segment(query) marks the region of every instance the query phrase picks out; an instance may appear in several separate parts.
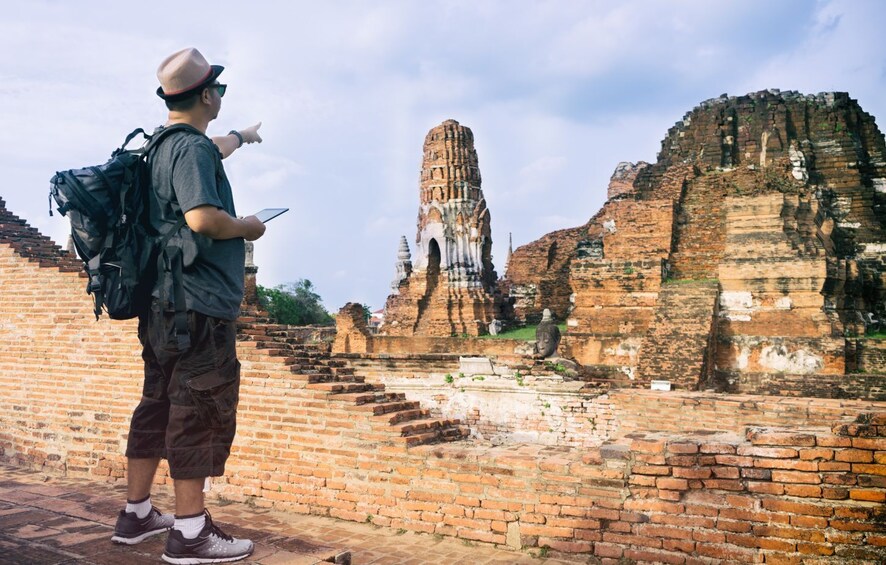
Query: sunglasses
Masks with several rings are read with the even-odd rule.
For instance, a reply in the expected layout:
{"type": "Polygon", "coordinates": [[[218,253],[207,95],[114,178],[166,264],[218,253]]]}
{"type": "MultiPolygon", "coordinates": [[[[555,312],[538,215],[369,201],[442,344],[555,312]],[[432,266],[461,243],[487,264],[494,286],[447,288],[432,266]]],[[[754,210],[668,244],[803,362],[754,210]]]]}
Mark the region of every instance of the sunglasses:
{"type": "Polygon", "coordinates": [[[216,88],[220,97],[223,97],[226,91],[227,85],[225,84],[221,84],[218,83],[210,85],[206,88],[216,88]]]}

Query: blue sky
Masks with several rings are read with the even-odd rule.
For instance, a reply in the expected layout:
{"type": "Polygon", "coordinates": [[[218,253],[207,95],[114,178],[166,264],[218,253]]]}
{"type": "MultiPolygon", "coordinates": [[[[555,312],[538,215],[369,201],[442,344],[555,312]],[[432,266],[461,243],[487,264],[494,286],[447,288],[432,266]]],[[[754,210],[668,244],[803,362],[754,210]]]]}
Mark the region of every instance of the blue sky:
{"type": "Polygon", "coordinates": [[[186,46],[196,46],[211,62],[227,66],[221,80],[229,85],[220,117],[210,125],[210,136],[263,121],[264,144],[247,146],[225,163],[240,214],[283,205],[292,211],[269,224],[266,236],[255,244],[260,284],[267,286],[309,278],[332,312],[350,300],[381,308],[390,289],[400,234],[414,241],[422,144],[427,131],[449,117],[473,129],[487,203],[491,211],[494,262],[501,276],[510,232],[517,247],[554,230],[583,224],[604,204],[608,180],[619,161],[654,161],[665,131],[702,100],[772,88],[805,92],[846,91],[880,122],[886,117],[886,3],[875,1],[523,1],[231,2],[71,2],[34,0],[5,4],[0,27],[0,165],[7,180],[0,193],[8,208],[63,245],[67,238],[66,219],[48,216],[48,180],[56,170],[101,163],[134,127],[153,127],[165,121],[165,107],[155,95],[157,65],[167,55],[186,46]]]}

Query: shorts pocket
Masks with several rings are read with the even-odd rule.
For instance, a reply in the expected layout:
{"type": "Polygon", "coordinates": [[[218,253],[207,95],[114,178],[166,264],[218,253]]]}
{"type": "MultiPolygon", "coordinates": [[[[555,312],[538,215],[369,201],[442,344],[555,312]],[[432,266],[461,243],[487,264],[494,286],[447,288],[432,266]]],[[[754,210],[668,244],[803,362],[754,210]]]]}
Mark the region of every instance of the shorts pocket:
{"type": "Polygon", "coordinates": [[[213,430],[220,430],[230,427],[235,420],[237,404],[239,399],[240,363],[236,360],[225,367],[199,375],[188,380],[186,386],[198,416],[206,427],[213,430]]]}

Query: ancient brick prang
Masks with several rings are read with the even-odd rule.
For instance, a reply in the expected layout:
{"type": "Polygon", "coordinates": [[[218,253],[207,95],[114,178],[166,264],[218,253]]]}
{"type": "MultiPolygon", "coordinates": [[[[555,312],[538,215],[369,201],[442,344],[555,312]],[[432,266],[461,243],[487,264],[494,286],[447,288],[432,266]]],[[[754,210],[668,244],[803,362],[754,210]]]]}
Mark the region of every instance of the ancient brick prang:
{"type": "MultiPolygon", "coordinates": [[[[552,280],[545,257],[526,251],[541,247],[564,246],[560,264],[570,275],[558,278],[562,287],[544,290],[547,297],[572,295],[569,342],[581,361],[592,364],[603,358],[596,343],[622,337],[625,364],[618,369],[632,376],[640,363],[645,382],[658,370],[658,378],[698,386],[706,375],[684,373],[688,367],[711,366],[707,363],[669,363],[667,369],[644,358],[636,339],[648,337],[654,318],[656,338],[645,341],[647,354],[687,353],[681,343],[709,343],[701,354],[714,364],[708,385],[735,391],[774,390],[768,375],[783,374],[786,394],[821,393],[828,389],[815,379],[833,384],[833,375],[845,375],[847,385],[839,390],[881,390],[879,384],[858,384],[848,374],[864,356],[864,345],[846,342],[886,317],[886,284],[883,277],[886,254],[886,144],[872,117],[844,92],[809,95],[771,90],[735,97],[723,96],[700,104],[667,132],[656,164],[618,164],[609,186],[609,201],[582,230],[580,241],[554,233],[515,251],[505,279],[520,279],[510,290],[519,296],[552,280]],[[715,285],[717,295],[702,318],[717,315],[707,337],[662,327],[669,319],[680,320],[692,311],[670,312],[669,308],[682,308],[680,300],[660,300],[659,288],[663,282],[698,281],[715,285]]],[[[547,304],[525,302],[517,316],[529,320],[547,304]]]]}
{"type": "Polygon", "coordinates": [[[481,179],[471,130],[452,119],[430,130],[426,137],[420,182],[420,198],[415,255],[408,270],[405,266],[408,258],[404,257],[402,242],[398,260],[396,285],[386,304],[385,323],[381,331],[389,335],[431,335],[446,336],[465,333],[472,335],[485,333],[487,325],[495,316],[494,290],[496,278],[491,255],[492,244],[489,212],[481,188],[481,179]]]}

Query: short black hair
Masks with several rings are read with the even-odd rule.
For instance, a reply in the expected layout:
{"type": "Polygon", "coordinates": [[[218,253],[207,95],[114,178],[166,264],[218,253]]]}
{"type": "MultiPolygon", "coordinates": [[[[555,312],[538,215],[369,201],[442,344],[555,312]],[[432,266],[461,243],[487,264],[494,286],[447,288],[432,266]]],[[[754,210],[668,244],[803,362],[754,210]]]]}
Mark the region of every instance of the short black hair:
{"type": "Polygon", "coordinates": [[[196,91],[194,94],[183,99],[172,101],[165,101],[166,106],[169,111],[186,111],[190,110],[195,106],[197,101],[205,88],[196,91]]]}

